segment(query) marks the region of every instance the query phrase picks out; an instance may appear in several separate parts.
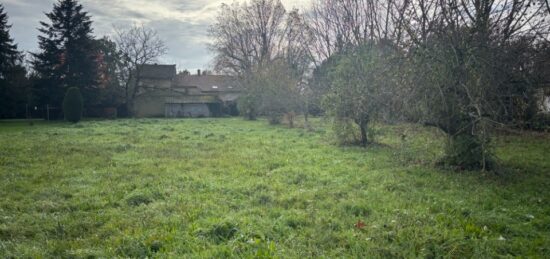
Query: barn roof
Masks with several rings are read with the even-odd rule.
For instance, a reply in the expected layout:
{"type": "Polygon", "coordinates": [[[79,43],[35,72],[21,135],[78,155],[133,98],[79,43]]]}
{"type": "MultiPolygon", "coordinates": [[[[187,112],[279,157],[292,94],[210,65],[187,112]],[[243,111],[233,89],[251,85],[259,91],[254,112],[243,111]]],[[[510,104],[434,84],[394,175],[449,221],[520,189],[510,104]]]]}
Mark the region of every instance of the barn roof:
{"type": "Polygon", "coordinates": [[[222,75],[182,75],[177,76],[175,84],[178,87],[195,87],[199,88],[203,92],[238,92],[239,90],[234,77],[222,75]]]}
{"type": "Polygon", "coordinates": [[[140,71],[140,78],[149,79],[173,79],[176,75],[176,65],[167,65],[149,64],[145,64],[147,65],[142,65],[140,71]]]}

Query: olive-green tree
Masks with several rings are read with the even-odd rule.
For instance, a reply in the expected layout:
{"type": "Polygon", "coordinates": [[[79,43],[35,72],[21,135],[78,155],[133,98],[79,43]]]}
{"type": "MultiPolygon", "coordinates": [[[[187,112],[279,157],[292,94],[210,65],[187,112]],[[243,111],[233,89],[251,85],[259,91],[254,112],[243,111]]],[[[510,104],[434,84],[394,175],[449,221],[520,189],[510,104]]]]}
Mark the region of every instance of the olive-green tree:
{"type": "Polygon", "coordinates": [[[395,50],[391,47],[371,42],[342,53],[336,59],[333,66],[328,73],[329,85],[323,104],[329,115],[333,116],[337,134],[341,142],[349,141],[349,129],[353,130],[353,124],[359,129],[359,143],[365,147],[369,142],[368,133],[370,123],[379,118],[383,111],[388,108],[387,105],[395,85],[393,79],[396,67],[391,63],[395,56],[395,50]]]}
{"type": "Polygon", "coordinates": [[[289,119],[289,123],[292,128],[293,124],[293,115],[300,107],[301,98],[299,84],[299,78],[294,74],[295,70],[282,58],[270,62],[254,69],[253,72],[244,77],[241,81],[245,90],[238,103],[240,112],[248,119],[254,119],[259,115],[267,116],[270,124],[279,124],[285,114],[289,119]]]}

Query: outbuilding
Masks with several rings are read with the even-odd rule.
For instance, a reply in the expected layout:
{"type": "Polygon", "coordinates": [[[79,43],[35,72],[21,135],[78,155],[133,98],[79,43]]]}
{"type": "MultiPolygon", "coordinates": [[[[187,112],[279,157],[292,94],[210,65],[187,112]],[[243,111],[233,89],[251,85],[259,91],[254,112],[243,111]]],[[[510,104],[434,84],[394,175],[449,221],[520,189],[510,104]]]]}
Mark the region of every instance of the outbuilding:
{"type": "Polygon", "coordinates": [[[185,117],[207,117],[220,116],[224,114],[234,113],[236,102],[240,94],[240,91],[233,77],[224,75],[210,75],[204,74],[199,71],[193,75],[186,73],[176,74],[176,65],[146,65],[141,68],[139,82],[140,89],[137,94],[134,103],[134,109],[136,117],[166,117],[170,118],[185,117]]]}

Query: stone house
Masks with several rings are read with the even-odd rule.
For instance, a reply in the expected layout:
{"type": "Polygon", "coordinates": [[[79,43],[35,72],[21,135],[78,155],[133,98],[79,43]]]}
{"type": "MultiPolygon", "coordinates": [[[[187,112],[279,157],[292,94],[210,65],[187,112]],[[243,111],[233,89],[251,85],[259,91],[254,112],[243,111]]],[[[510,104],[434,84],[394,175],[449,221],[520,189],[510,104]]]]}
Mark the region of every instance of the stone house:
{"type": "Polygon", "coordinates": [[[137,117],[165,117],[169,118],[182,117],[206,117],[219,116],[226,114],[234,113],[237,99],[239,96],[240,92],[233,77],[221,75],[206,75],[199,72],[194,75],[187,73],[176,74],[176,65],[158,65],[144,65],[141,69],[139,81],[139,90],[134,101],[134,112],[137,117]]]}

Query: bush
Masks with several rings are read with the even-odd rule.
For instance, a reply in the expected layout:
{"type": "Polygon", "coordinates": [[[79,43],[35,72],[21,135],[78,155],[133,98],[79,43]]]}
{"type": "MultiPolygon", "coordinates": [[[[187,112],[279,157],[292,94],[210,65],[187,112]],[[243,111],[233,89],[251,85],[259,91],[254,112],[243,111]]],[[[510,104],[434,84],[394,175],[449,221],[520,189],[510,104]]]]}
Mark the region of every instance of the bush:
{"type": "Polygon", "coordinates": [[[295,113],[291,111],[292,112],[287,112],[284,116],[286,120],[287,121],[290,128],[293,128],[294,127],[294,123],[296,118],[296,114],[295,113]]]}
{"type": "Polygon", "coordinates": [[[258,114],[257,107],[259,105],[257,102],[257,97],[252,95],[249,93],[240,97],[238,102],[237,105],[238,110],[242,116],[248,120],[256,120],[258,114]]]}
{"type": "Polygon", "coordinates": [[[333,132],[337,142],[340,145],[350,145],[357,144],[359,141],[358,134],[359,130],[357,125],[353,123],[350,119],[342,118],[334,118],[332,126],[333,126],[333,132]]]}
{"type": "Polygon", "coordinates": [[[543,131],[550,129],[550,114],[544,113],[538,113],[533,117],[529,123],[532,130],[543,131]]]}
{"type": "Polygon", "coordinates": [[[280,124],[283,116],[281,113],[273,112],[269,112],[268,117],[268,121],[270,125],[276,125],[280,124]]]}
{"type": "Polygon", "coordinates": [[[476,136],[468,134],[459,134],[452,137],[446,148],[446,155],[443,162],[449,166],[457,167],[464,170],[475,170],[482,169],[491,170],[494,166],[492,154],[490,154],[488,149],[483,147],[489,143],[483,143],[483,140],[476,136]]]}
{"type": "Polygon", "coordinates": [[[72,87],[67,90],[63,103],[63,109],[66,120],[73,123],[76,123],[80,121],[82,117],[83,105],[83,99],[79,88],[75,87],[72,87]]]}

